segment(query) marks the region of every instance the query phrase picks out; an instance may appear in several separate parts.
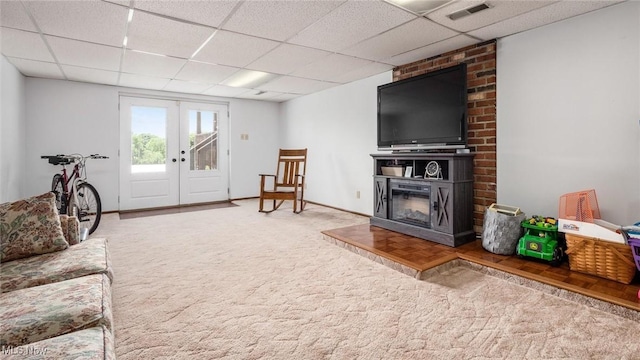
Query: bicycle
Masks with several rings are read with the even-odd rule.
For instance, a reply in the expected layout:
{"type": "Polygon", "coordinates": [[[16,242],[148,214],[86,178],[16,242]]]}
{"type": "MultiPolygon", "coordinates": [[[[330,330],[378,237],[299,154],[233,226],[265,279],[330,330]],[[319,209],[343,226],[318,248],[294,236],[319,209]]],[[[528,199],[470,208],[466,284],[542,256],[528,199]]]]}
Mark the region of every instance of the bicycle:
{"type": "Polygon", "coordinates": [[[108,159],[108,157],[96,154],[85,156],[78,154],[72,154],[68,155],[44,155],[40,157],[43,159],[48,159],[49,164],[62,166],[62,171],[52,177],[51,191],[55,194],[56,200],[56,206],[60,214],[66,214],[74,216],[78,218],[80,224],[81,234],[83,234],[82,229],[88,229],[88,234],[92,234],[98,227],[101,217],[102,210],[101,201],[98,193],[94,186],[87,182],[86,169],[86,159],[108,159]],[[74,164],[71,173],[68,175],[66,165],[74,164]]]}

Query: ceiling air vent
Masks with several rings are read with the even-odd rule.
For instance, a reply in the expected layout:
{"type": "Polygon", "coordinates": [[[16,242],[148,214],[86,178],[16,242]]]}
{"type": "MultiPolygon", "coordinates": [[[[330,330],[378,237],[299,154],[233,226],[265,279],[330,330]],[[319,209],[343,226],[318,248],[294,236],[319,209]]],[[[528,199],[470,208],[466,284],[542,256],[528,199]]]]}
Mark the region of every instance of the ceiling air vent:
{"type": "Polygon", "coordinates": [[[450,14],[447,16],[452,20],[457,20],[459,19],[470,15],[490,8],[486,3],[483,3],[478,5],[470,7],[466,9],[460,10],[450,14]]]}

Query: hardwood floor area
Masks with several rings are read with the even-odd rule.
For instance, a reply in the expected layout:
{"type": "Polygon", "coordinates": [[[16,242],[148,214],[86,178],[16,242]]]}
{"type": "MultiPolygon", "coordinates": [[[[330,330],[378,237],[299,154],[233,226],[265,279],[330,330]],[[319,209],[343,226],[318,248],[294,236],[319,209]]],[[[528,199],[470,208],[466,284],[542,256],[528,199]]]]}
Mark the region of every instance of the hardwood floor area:
{"type": "Polygon", "coordinates": [[[560,288],[638,311],[640,311],[640,300],[637,295],[640,288],[640,275],[636,274],[635,279],[629,285],[582,273],[571,271],[566,261],[556,268],[544,262],[531,259],[522,259],[515,256],[496,255],[484,250],[479,240],[454,248],[369,225],[360,225],[324,231],[325,235],[421,272],[458,258],[560,288]]]}

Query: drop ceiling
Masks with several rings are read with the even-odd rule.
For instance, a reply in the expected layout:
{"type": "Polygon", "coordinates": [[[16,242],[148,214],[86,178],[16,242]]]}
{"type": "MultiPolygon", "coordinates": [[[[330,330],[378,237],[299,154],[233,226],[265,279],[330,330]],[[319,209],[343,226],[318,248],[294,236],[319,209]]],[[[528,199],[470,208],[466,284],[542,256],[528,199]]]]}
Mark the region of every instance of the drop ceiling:
{"type": "Polygon", "coordinates": [[[188,0],[80,1],[20,1],[0,0],[1,52],[24,76],[58,79],[136,88],[280,102],[385,72],[397,66],[474,44],[528,30],[612,5],[623,1],[521,1],[351,0],[244,0],[192,1],[188,0]],[[488,5],[487,9],[452,20],[450,15],[483,4],[488,5]]]}

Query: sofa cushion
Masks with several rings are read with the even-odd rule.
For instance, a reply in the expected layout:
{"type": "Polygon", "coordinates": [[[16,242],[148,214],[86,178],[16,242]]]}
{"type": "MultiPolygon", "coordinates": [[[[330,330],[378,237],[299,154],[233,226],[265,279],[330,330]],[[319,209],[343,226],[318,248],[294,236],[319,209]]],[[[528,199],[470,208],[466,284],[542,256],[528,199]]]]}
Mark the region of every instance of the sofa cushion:
{"type": "Polygon", "coordinates": [[[111,295],[110,282],[105,274],[97,274],[55,283],[0,294],[0,346],[20,346],[84,329],[99,326],[103,326],[112,331],[111,295]]]}
{"type": "Polygon", "coordinates": [[[113,277],[109,255],[107,249],[107,240],[102,238],[91,238],[76,245],[70,246],[67,250],[0,263],[0,293],[12,291],[61,281],[93,274],[106,274],[111,281],[113,277]]]}
{"type": "Polygon", "coordinates": [[[115,360],[114,339],[111,331],[102,326],[78,331],[52,338],[17,347],[7,347],[1,350],[3,355],[2,359],[63,359],[86,360],[115,360]]]}
{"type": "Polygon", "coordinates": [[[50,192],[14,202],[0,205],[0,261],[8,261],[62,250],[67,248],[68,244],[64,237],[57,209],[55,205],[55,195],[50,192]]]}

